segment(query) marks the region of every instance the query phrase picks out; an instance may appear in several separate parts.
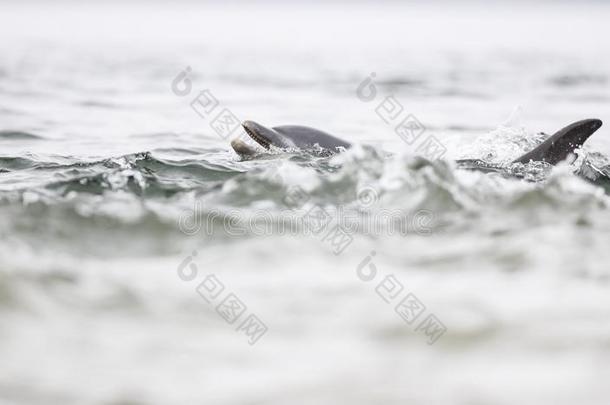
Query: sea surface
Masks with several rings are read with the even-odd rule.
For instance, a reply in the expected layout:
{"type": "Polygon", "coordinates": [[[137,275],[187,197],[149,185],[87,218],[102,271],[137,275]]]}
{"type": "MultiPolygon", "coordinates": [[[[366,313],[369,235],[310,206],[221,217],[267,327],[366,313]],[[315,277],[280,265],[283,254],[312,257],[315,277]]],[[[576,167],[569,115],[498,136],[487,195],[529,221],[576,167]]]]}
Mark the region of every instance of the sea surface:
{"type": "Polygon", "coordinates": [[[610,5],[603,2],[298,3],[57,3],[0,4],[0,404],[216,404],[607,404],[610,393],[610,189],[607,180],[610,152],[610,5]],[[230,150],[229,141],[242,134],[236,124],[249,118],[265,125],[300,124],[319,128],[354,143],[354,147],[333,157],[315,150],[265,153],[243,160],[230,150]],[[575,161],[555,166],[509,164],[569,122],[598,117],[607,123],[586,144],[575,161]],[[454,161],[462,158],[479,159],[504,169],[491,172],[463,170],[454,161]]]}

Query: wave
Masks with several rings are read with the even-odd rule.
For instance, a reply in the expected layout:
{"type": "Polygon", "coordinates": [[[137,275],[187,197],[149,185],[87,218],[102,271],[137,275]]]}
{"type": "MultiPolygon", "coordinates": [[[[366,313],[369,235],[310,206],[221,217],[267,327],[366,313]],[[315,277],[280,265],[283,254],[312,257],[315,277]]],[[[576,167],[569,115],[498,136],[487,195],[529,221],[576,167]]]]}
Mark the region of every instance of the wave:
{"type": "MultiPolygon", "coordinates": [[[[149,152],[142,152],[114,158],[87,161],[51,156],[38,156],[30,155],[19,157],[0,157],[0,168],[15,171],[32,170],[27,179],[21,186],[11,183],[11,189],[21,193],[30,189],[31,178],[39,177],[42,181],[41,188],[54,191],[59,195],[64,196],[72,192],[96,194],[101,194],[107,191],[125,191],[141,196],[146,195],[153,196],[162,195],[169,196],[177,192],[200,188],[214,187],[220,182],[238,173],[233,167],[194,158],[178,160],[163,159],[155,157],[149,152]]],[[[3,180],[0,176],[0,186],[3,180]]]]}
{"type": "Polygon", "coordinates": [[[45,139],[38,135],[26,132],[21,131],[5,130],[0,130],[0,140],[40,140],[45,139]]]}
{"type": "Polygon", "coordinates": [[[607,84],[608,78],[604,75],[589,74],[583,73],[579,74],[578,73],[574,74],[565,74],[553,77],[549,79],[550,83],[558,87],[567,87],[600,86],[607,84]]]}
{"type": "MultiPolygon", "coordinates": [[[[100,255],[112,254],[138,255],[152,250],[160,254],[175,252],[193,236],[213,243],[259,236],[260,225],[269,227],[273,235],[279,228],[296,235],[307,231],[307,224],[301,220],[313,210],[323,209],[334,222],[342,221],[357,233],[367,237],[380,237],[401,224],[421,221],[429,212],[428,230],[450,232],[468,223],[477,224],[481,218],[491,215],[526,224],[535,215],[569,218],[581,217],[607,211],[610,169],[603,155],[590,153],[571,165],[547,166],[539,164],[504,166],[500,164],[515,149],[525,148],[520,139],[483,163],[496,164],[497,170],[488,172],[464,170],[455,161],[431,160],[405,153],[391,155],[378,148],[359,145],[337,156],[322,156],[305,152],[283,153],[257,160],[239,161],[217,152],[197,156],[161,158],[153,152],[136,153],[113,158],[86,161],[73,158],[33,155],[0,159],[0,166],[12,170],[0,176],[0,216],[2,235],[7,241],[21,241],[38,248],[93,252],[100,255]],[[248,224],[237,234],[232,234],[226,227],[232,223],[248,224]],[[203,222],[209,227],[199,234],[200,226],[203,222]],[[130,252],[122,252],[123,246],[130,246],[130,252]]],[[[479,152],[488,146],[482,141],[479,152]]]]}

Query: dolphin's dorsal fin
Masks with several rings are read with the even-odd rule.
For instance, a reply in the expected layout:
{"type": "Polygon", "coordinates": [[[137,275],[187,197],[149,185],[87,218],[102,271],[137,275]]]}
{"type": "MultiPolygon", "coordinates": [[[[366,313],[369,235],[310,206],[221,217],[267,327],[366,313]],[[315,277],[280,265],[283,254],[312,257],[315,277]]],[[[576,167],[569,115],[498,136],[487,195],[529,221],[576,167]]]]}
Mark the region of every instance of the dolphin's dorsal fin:
{"type": "Polygon", "coordinates": [[[554,165],[564,160],[577,149],[581,147],[586,140],[596,131],[601,127],[602,121],[598,119],[586,119],[571,124],[561,129],[533,150],[516,159],[511,163],[527,163],[531,161],[543,161],[554,165]]]}

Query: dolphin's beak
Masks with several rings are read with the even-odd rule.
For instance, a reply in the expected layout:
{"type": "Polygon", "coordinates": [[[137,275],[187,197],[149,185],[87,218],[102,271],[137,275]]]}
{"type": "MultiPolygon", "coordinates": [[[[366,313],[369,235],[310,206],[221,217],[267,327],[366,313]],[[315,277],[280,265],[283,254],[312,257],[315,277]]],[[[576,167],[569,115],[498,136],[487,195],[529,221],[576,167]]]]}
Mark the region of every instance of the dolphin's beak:
{"type": "Polygon", "coordinates": [[[272,142],[272,140],[264,135],[266,128],[259,124],[253,121],[245,121],[241,124],[247,134],[255,141],[260,145],[266,149],[269,149],[272,142]]]}
{"type": "Polygon", "coordinates": [[[231,141],[231,146],[236,153],[240,156],[244,157],[245,156],[252,156],[257,154],[257,152],[255,148],[249,145],[240,139],[236,138],[231,141]]]}

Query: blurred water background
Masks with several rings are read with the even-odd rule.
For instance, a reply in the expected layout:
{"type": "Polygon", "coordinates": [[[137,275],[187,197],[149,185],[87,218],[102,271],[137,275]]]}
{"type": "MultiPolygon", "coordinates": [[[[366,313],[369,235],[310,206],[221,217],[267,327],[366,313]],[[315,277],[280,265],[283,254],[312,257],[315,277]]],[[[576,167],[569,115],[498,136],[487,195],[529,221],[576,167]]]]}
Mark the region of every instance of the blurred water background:
{"type": "Polygon", "coordinates": [[[2,404],[408,404],[607,404],[610,390],[604,378],[610,371],[610,250],[609,190],[574,174],[585,160],[606,171],[610,142],[606,126],[591,137],[574,165],[526,168],[529,180],[457,169],[455,158],[477,158],[505,164],[571,121],[596,117],[610,123],[610,56],[608,49],[610,6],[605,2],[498,2],[214,3],[73,3],[3,2],[0,6],[0,398],[2,404]],[[307,153],[276,154],[242,162],[209,124],[224,107],[239,119],[252,119],[266,125],[301,124],[320,128],[357,144],[354,148],[334,158],[307,153]],[[447,151],[441,159],[417,157],[418,141],[408,146],[375,110],[390,95],[402,105],[401,119],[410,114],[427,128],[419,141],[433,135],[447,151]],[[305,221],[282,229],[285,218],[300,219],[322,208],[333,220],[316,235],[305,221]],[[201,117],[190,103],[206,90],[220,102],[213,115],[201,117]],[[340,217],[350,219],[349,244],[339,246],[330,234],[340,217]],[[357,97],[357,87],[372,74],[377,94],[371,102],[357,97]],[[411,293],[425,309],[400,313],[400,303],[411,293]],[[227,296],[240,299],[236,317],[217,308],[227,296]],[[226,288],[207,303],[200,293],[221,283],[226,288]],[[177,94],[173,81],[184,71],[190,73],[177,94]],[[257,318],[265,330],[248,327],[257,318]]]}

